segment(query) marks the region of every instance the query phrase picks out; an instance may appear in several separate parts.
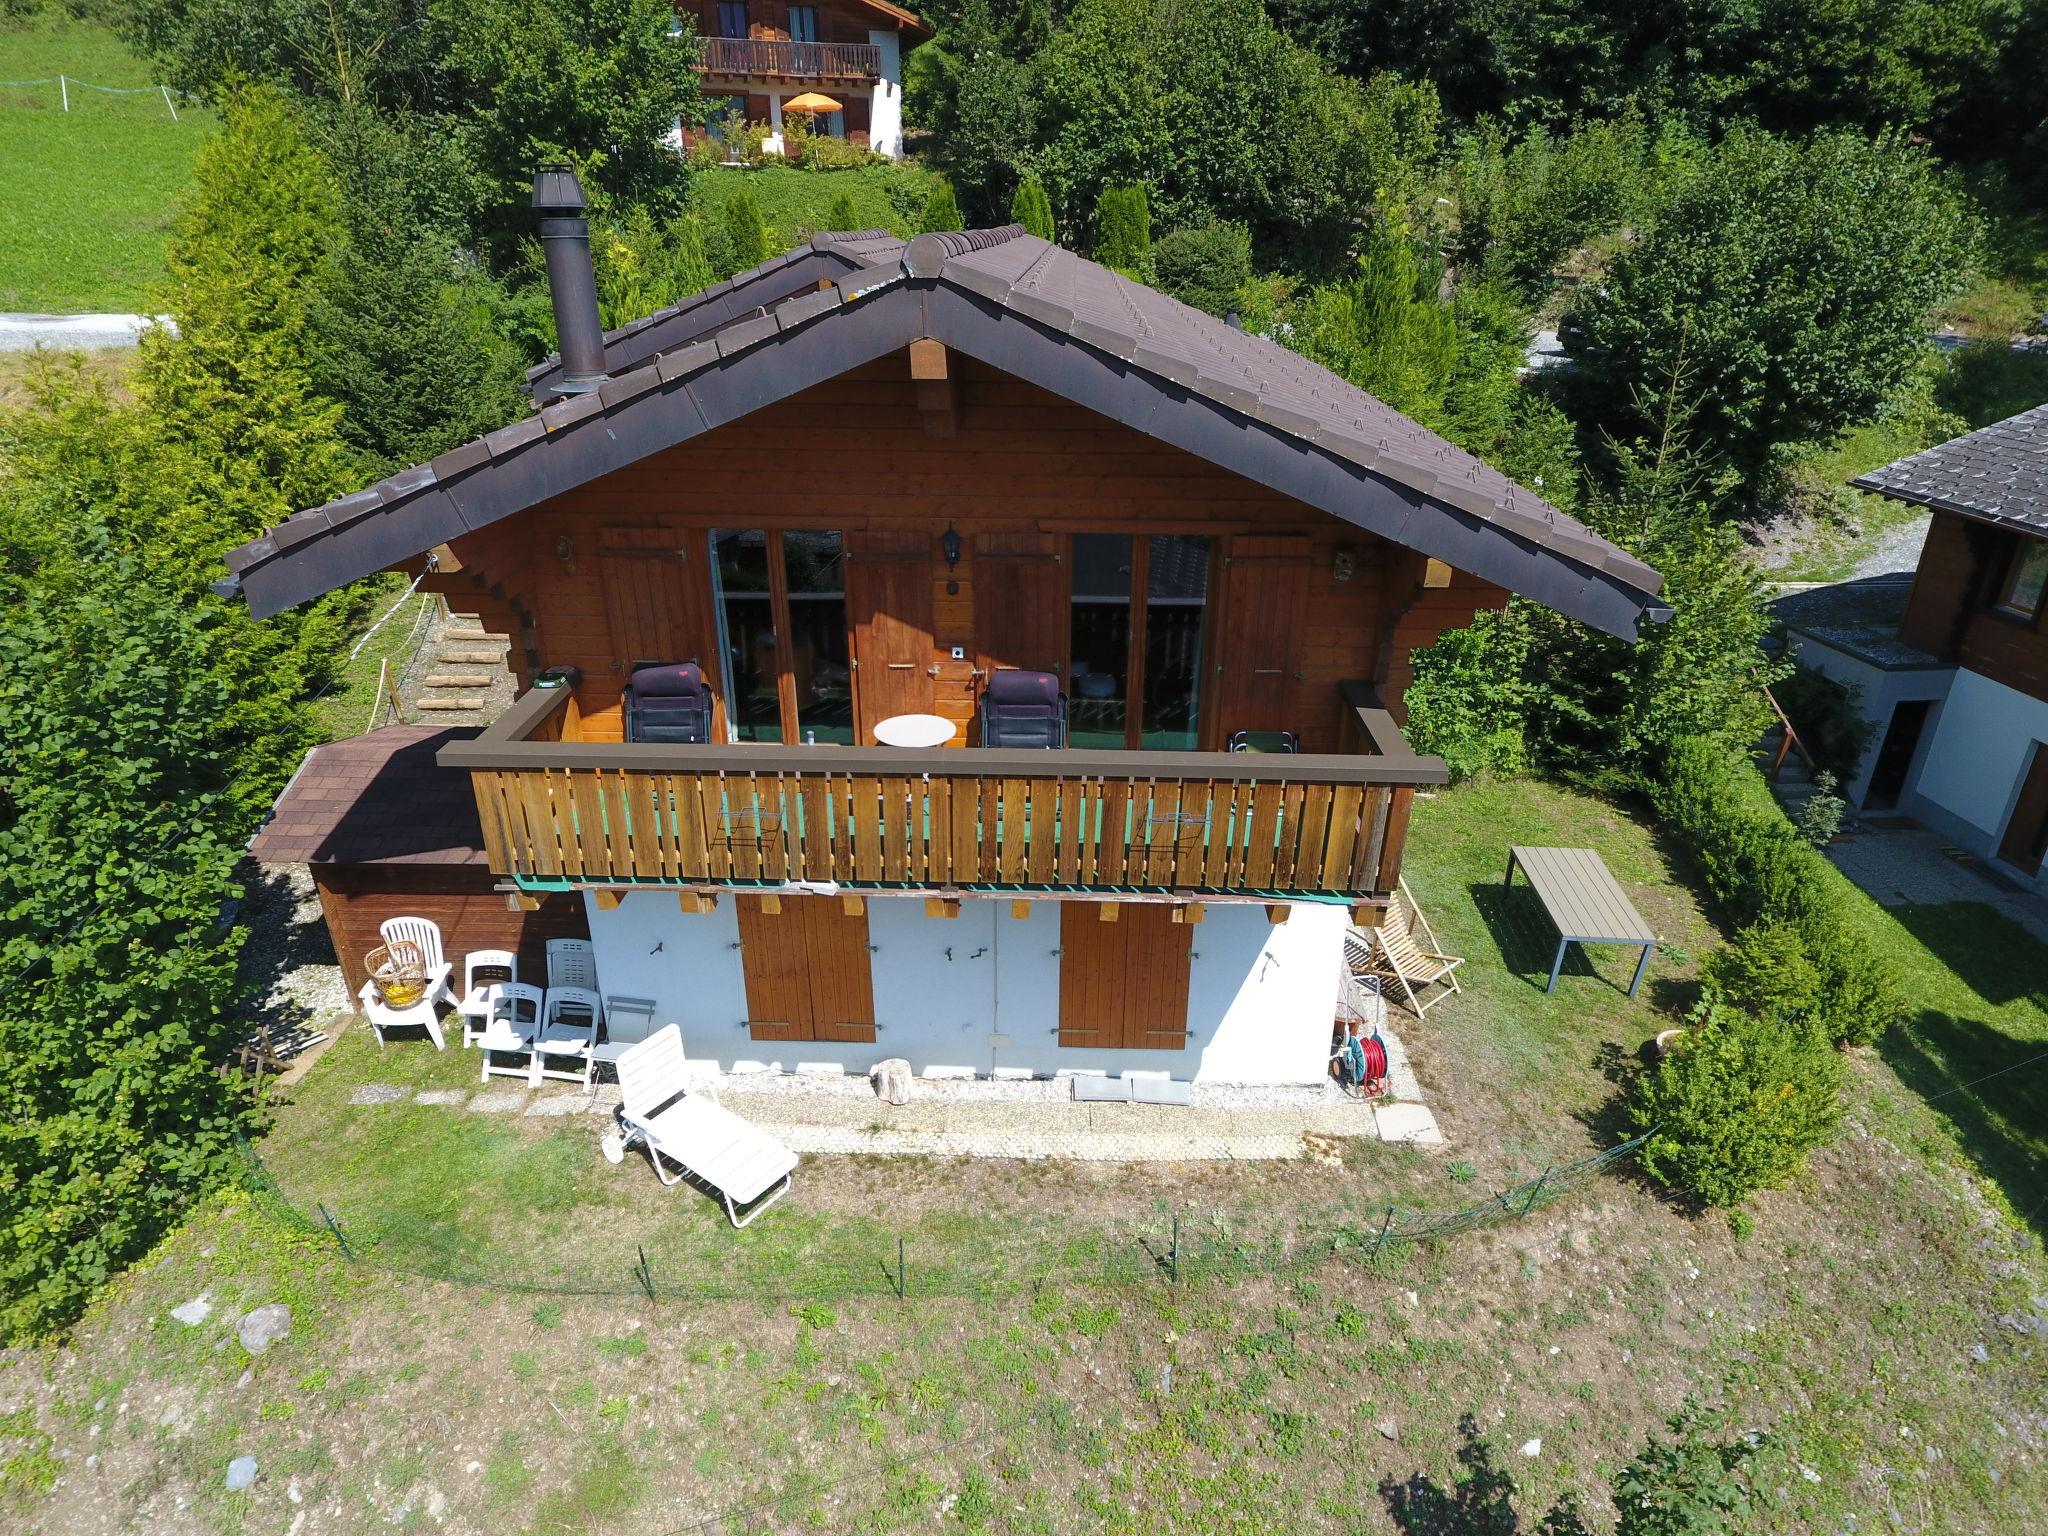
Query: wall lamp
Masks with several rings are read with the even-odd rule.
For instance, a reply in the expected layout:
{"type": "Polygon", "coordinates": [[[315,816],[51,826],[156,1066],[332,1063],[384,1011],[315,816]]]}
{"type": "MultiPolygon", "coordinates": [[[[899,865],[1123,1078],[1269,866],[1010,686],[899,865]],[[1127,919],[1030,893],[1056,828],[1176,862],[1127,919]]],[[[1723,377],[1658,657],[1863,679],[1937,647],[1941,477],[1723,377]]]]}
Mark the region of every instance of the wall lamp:
{"type": "Polygon", "coordinates": [[[962,542],[960,535],[949,518],[949,523],[940,540],[942,552],[949,574],[947,589],[948,595],[957,595],[960,583],[949,575],[956,569],[961,556],[962,542]]]}

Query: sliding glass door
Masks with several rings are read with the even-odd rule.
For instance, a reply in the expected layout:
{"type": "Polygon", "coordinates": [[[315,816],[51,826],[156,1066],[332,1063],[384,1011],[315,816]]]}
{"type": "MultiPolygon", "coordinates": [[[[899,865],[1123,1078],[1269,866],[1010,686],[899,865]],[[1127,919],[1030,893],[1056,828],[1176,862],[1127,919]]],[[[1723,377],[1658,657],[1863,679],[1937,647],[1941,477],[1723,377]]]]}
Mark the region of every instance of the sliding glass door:
{"type": "Polygon", "coordinates": [[[1194,750],[1199,739],[1201,681],[1211,541],[1197,536],[1089,533],[1073,535],[1069,644],[1070,744],[1078,748],[1143,748],[1153,750],[1194,750]]]}
{"type": "Polygon", "coordinates": [[[830,530],[714,530],[711,535],[713,586],[732,740],[757,742],[808,741],[851,744],[853,733],[842,536],[830,530]]]}

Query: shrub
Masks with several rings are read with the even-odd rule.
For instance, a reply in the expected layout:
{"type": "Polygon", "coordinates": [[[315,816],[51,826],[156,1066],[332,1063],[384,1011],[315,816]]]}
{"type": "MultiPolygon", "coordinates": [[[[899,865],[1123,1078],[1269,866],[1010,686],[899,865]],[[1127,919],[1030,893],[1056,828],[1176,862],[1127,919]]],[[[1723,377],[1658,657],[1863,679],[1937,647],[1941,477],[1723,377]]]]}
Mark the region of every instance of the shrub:
{"type": "Polygon", "coordinates": [[[1105,186],[1096,204],[1093,259],[1126,275],[1145,280],[1148,274],[1151,245],[1150,214],[1145,188],[1141,185],[1105,186]]]}
{"type": "Polygon", "coordinates": [[[1669,1422],[1677,1438],[1668,1442],[1650,1436],[1644,1448],[1612,1481],[1612,1494],[1617,1516],[1615,1536],[1707,1536],[1739,1529],[1752,1507],[1751,1491],[1744,1473],[1756,1450],[1756,1442],[1748,1438],[1725,1442],[1710,1441],[1687,1412],[1669,1422]]]}
{"type": "Polygon", "coordinates": [[[1708,982],[1734,1006],[1760,1017],[1814,1018],[1819,1007],[1823,981],[1797,929],[1784,922],[1766,920],[1743,929],[1728,946],[1713,952],[1703,964],[1708,982]]]}
{"type": "Polygon", "coordinates": [[[1043,239],[1051,240],[1055,238],[1055,229],[1050,201],[1043,184],[1036,175],[1027,175],[1018,186],[1011,203],[1010,216],[1013,222],[1023,225],[1028,232],[1043,239]]]}
{"type": "Polygon", "coordinates": [[[856,142],[851,138],[814,134],[807,138],[803,146],[803,162],[806,168],[817,170],[834,170],[855,168],[869,164],[879,159],[864,142],[856,142]]]}
{"type": "Polygon", "coordinates": [[[1238,294],[1252,278],[1249,230],[1242,224],[1219,220],[1199,227],[1172,231],[1151,250],[1154,281],[1162,290],[1192,306],[1221,318],[1237,306],[1238,294]]]}
{"type": "Polygon", "coordinates": [[[1813,668],[1797,666],[1773,687],[1773,693],[1818,767],[1829,772],[1841,783],[1855,779],[1872,727],[1861,711],[1861,688],[1839,682],[1813,668]]]}
{"type": "Polygon", "coordinates": [[[1838,783],[1834,775],[1824,768],[1814,775],[1812,793],[1796,812],[1795,824],[1802,837],[1815,849],[1822,849],[1838,835],[1848,804],[1837,791],[1838,783]]]}
{"type": "Polygon", "coordinates": [[[725,240],[723,275],[727,276],[756,267],[766,260],[769,253],[769,241],[759,201],[752,188],[739,189],[724,205],[721,217],[721,227],[725,240]]]}
{"type": "Polygon", "coordinates": [[[834,199],[828,210],[826,228],[831,231],[846,232],[860,228],[859,217],[852,198],[847,192],[842,191],[834,199]]]}
{"type": "Polygon", "coordinates": [[[919,233],[957,231],[964,227],[954,190],[950,182],[942,178],[935,182],[925,200],[918,224],[919,233]]]}
{"type": "Polygon", "coordinates": [[[1719,742],[1693,736],[1679,740],[1666,755],[1662,773],[1649,787],[1657,810],[1691,850],[1711,891],[1742,924],[1766,920],[1794,928],[1821,978],[1815,1016],[1831,1038],[1853,1044],[1871,1044],[1897,1021],[1901,1008],[1896,978],[1866,931],[1854,919],[1847,880],[1803,839],[1774,803],[1757,770],[1719,742]]]}
{"type": "Polygon", "coordinates": [[[1822,1029],[1807,1019],[1752,1016],[1710,993],[1693,1015],[1692,1026],[1658,1066],[1635,1079],[1628,1108],[1633,1125],[1652,1134],[1639,1155],[1643,1169],[1664,1184],[1684,1190],[1708,1206],[1735,1207],[1756,1191],[1782,1185],[1802,1168],[1810,1151],[1831,1139],[1840,1125],[1842,1061],[1822,1029]]]}

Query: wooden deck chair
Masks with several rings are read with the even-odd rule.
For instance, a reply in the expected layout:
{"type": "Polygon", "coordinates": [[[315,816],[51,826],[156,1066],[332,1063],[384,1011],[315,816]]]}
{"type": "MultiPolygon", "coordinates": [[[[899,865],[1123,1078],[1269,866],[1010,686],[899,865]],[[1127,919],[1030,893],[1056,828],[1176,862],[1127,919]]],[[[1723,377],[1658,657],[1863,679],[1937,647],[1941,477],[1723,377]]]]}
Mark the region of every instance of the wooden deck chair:
{"type": "Polygon", "coordinates": [[[798,1158],[787,1146],[688,1086],[685,1055],[679,1028],[672,1023],[626,1051],[617,1062],[622,1098],[617,1113],[626,1146],[644,1143],[661,1183],[672,1186],[687,1175],[718,1191],[733,1227],[742,1228],[789,1190],[798,1158]],[[664,1167],[665,1160],[683,1170],[673,1177],[664,1167]]]}
{"type": "MultiPolygon", "coordinates": [[[[1464,958],[1445,954],[1403,879],[1378,928],[1353,930],[1353,934],[1363,935],[1364,964],[1353,963],[1354,972],[1387,976],[1398,982],[1418,1019],[1430,1005],[1462,990],[1455,975],[1464,958]],[[1433,985],[1448,989],[1424,996],[1433,985]]],[[[1347,935],[1347,959],[1357,954],[1357,947],[1347,935]]]]}

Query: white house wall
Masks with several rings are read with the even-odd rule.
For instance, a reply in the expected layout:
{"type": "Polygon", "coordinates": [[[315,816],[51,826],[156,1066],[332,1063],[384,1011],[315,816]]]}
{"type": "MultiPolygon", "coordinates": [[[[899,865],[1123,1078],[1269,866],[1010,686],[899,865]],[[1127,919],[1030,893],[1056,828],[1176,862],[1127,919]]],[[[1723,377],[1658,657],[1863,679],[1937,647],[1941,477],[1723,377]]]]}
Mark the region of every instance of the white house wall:
{"type": "Polygon", "coordinates": [[[900,41],[897,33],[889,28],[869,31],[869,41],[879,49],[878,75],[873,84],[870,106],[869,147],[876,153],[895,158],[902,157],[902,74],[900,41]]]}
{"type": "Polygon", "coordinates": [[[1052,1075],[1070,1072],[1154,1072],[1184,1079],[1244,1083],[1312,1083],[1325,1077],[1346,912],[1341,906],[1299,903],[1286,924],[1270,924],[1261,905],[1210,905],[1193,934],[1187,1047],[1179,1051],[1081,1049],[1058,1046],[1060,904],[1035,900],[1022,920],[1011,915],[1011,901],[966,899],[952,919],[926,916],[921,898],[869,896],[867,905],[877,1036],[873,1044],[751,1041],[734,899],[723,896],[711,914],[683,914],[673,892],[631,893],[609,912],[586,898],[601,987],[606,994],[651,998],[657,1024],[679,1024],[689,1054],[729,1070],[767,1069],[866,1072],[877,1060],[903,1056],[920,1076],[1052,1075]]]}
{"type": "MultiPolygon", "coordinates": [[[[1916,756],[1921,765],[1930,759],[1929,744],[1937,737],[1941,718],[1941,704],[1956,673],[1953,667],[1882,668],[1806,634],[1790,630],[1788,638],[1793,659],[1839,683],[1860,688],[1859,713],[1873,726],[1854,778],[1841,792],[1850,805],[1861,809],[1883,740],[1895,707],[1903,702],[1924,700],[1934,702],[1916,756]]],[[[1915,768],[1909,768],[1904,790],[1911,793],[1915,768]]]]}
{"type": "Polygon", "coordinates": [[[1993,852],[2017,794],[2036,742],[2048,741],[2048,704],[1967,669],[1956,672],[1913,791],[1901,808],[1939,828],[1974,853],[1993,852]]]}

